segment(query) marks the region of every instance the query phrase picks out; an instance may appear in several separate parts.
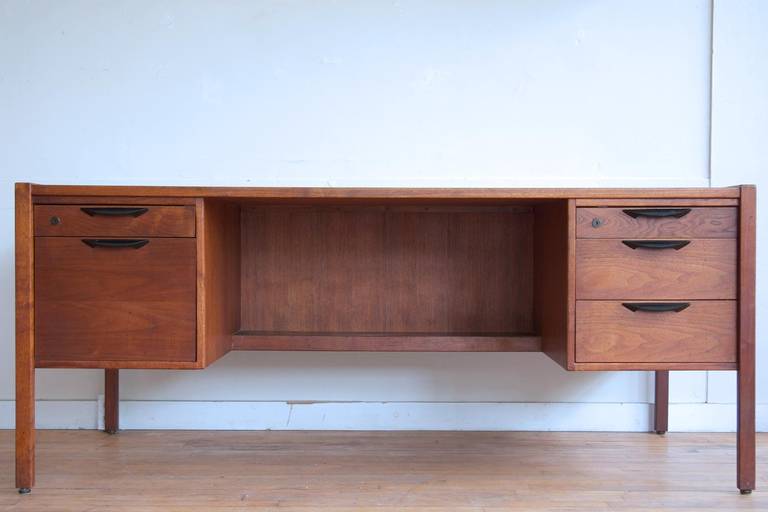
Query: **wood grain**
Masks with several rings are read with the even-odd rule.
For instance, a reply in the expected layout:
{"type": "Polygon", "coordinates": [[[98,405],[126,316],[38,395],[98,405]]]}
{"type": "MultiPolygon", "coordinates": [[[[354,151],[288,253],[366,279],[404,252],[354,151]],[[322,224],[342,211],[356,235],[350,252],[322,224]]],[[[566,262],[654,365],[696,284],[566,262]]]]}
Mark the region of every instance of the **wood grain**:
{"type": "Polygon", "coordinates": [[[104,388],[104,431],[111,434],[117,433],[119,429],[119,369],[107,369],[103,371],[105,375],[104,388]]]}
{"type": "Polygon", "coordinates": [[[695,207],[682,218],[650,218],[642,217],[634,218],[624,212],[625,209],[637,209],[635,208],[577,208],[577,238],[618,238],[622,239],[651,238],[736,238],[738,230],[738,214],[736,208],[724,207],[695,207]]]}
{"type": "Polygon", "coordinates": [[[638,311],[633,312],[623,306],[621,302],[609,301],[578,301],[576,311],[576,361],[581,362],[608,362],[617,363],[650,362],[715,363],[736,361],[736,335],[737,303],[733,301],[690,301],[690,306],[683,311],[658,313],[638,311]]]}
{"type": "Polygon", "coordinates": [[[20,489],[31,489],[35,481],[35,341],[35,256],[33,248],[33,214],[31,198],[31,188],[29,184],[17,183],[15,187],[15,353],[15,378],[16,394],[15,411],[16,487],[20,489]]]}
{"type": "Polygon", "coordinates": [[[425,188],[359,188],[327,187],[308,188],[294,187],[196,187],[50,185],[32,184],[32,195],[55,196],[125,196],[170,197],[232,198],[305,199],[332,200],[336,199],[355,200],[403,199],[408,200],[431,200],[442,202],[452,199],[466,199],[476,201],[499,199],[503,200],[528,199],[541,200],[550,199],[621,198],[641,199],[646,198],[658,199],[669,198],[679,199],[692,198],[740,198],[739,187],[707,188],[425,188]]]}
{"type": "Polygon", "coordinates": [[[104,207],[105,205],[93,204],[89,205],[35,205],[34,210],[36,236],[131,237],[195,237],[195,206],[148,206],[124,204],[107,206],[112,207],[146,207],[148,211],[138,217],[126,216],[92,216],[82,211],[83,207],[104,207]]]}
{"type": "Polygon", "coordinates": [[[390,210],[384,214],[385,273],[383,283],[385,332],[424,332],[533,333],[532,307],[533,291],[533,214],[529,211],[408,211],[390,210]]]}
{"type": "Polygon", "coordinates": [[[195,338],[196,304],[195,279],[196,271],[195,240],[190,238],[156,238],[140,249],[109,249],[88,247],[80,238],[58,237],[35,237],[35,293],[37,297],[35,321],[37,361],[92,361],[95,368],[101,360],[168,361],[195,361],[195,338]]]}
{"type": "Polygon", "coordinates": [[[270,207],[243,209],[242,290],[242,331],[417,333],[532,333],[532,313],[532,214],[515,211],[461,211],[372,208],[359,209],[270,207]]]}
{"type": "Polygon", "coordinates": [[[572,369],[576,371],[657,371],[661,370],[668,371],[674,371],[737,370],[737,362],[643,362],[625,363],[607,362],[587,363],[575,362],[572,369]]]}
{"type": "Polygon", "coordinates": [[[99,359],[96,363],[91,359],[47,359],[36,361],[36,368],[42,368],[103,369],[177,369],[175,370],[199,369],[203,368],[201,361],[194,360],[190,361],[170,361],[154,360],[150,361],[140,360],[131,360],[99,359]]]}
{"type": "Polygon", "coordinates": [[[240,295],[241,291],[240,264],[241,249],[240,244],[240,209],[237,204],[213,200],[201,200],[197,206],[198,216],[198,237],[197,241],[198,261],[198,279],[197,283],[198,295],[198,359],[203,360],[203,366],[207,366],[222,357],[232,349],[232,334],[240,328],[240,295]]]}
{"type": "Polygon", "coordinates": [[[659,250],[630,248],[618,240],[579,239],[576,243],[576,293],[578,299],[602,300],[661,299],[736,299],[737,245],[735,240],[700,239],[694,240],[680,250],[668,249],[659,250]]]}
{"type": "Polygon", "coordinates": [[[744,492],[751,492],[755,487],[755,361],[755,307],[756,263],[756,190],[754,186],[741,186],[740,224],[739,229],[739,292],[738,333],[737,420],[737,486],[744,492]]]}
{"type": "Polygon", "coordinates": [[[732,206],[737,207],[739,204],[739,199],[734,197],[726,198],[689,198],[685,199],[673,198],[653,199],[655,198],[636,198],[629,197],[625,198],[602,199],[588,198],[575,199],[576,207],[686,207],[702,206],[705,207],[732,206]]]}
{"type": "Polygon", "coordinates": [[[655,376],[654,397],[655,395],[654,406],[654,429],[657,434],[662,434],[668,431],[669,390],[669,371],[655,371],[655,376]]]}
{"type": "Polygon", "coordinates": [[[93,205],[94,201],[98,201],[100,205],[138,205],[145,206],[160,205],[177,206],[190,205],[194,206],[199,198],[191,197],[123,196],[68,196],[54,195],[50,196],[42,195],[33,195],[33,204],[84,205],[93,205]]]}
{"type": "Polygon", "coordinates": [[[575,370],[576,359],[575,355],[576,351],[575,343],[576,333],[576,310],[577,288],[577,264],[576,225],[576,201],[571,198],[568,202],[568,279],[567,289],[568,321],[567,349],[568,351],[568,370],[575,370]]]}
{"type": "MultiPolygon", "coordinates": [[[[732,480],[736,453],[733,433],[676,433],[670,436],[608,432],[339,432],[125,431],[114,437],[95,431],[41,431],[39,436],[39,484],[30,496],[18,496],[9,484],[0,488],[0,509],[16,512],[167,512],[321,511],[346,512],[475,512],[546,511],[719,512],[768,510],[768,493],[757,492],[747,498],[734,491],[732,480]]],[[[12,431],[0,431],[0,480],[11,481],[12,431]]],[[[765,486],[768,481],[768,434],[758,434],[758,485],[765,486]]]]}
{"type": "Polygon", "coordinates": [[[534,352],[541,351],[541,340],[538,336],[480,335],[469,333],[454,334],[434,333],[403,334],[345,333],[328,334],[290,333],[281,332],[273,333],[243,331],[232,336],[232,349],[237,350],[292,350],[315,351],[352,351],[401,352],[534,352]]]}
{"type": "Polygon", "coordinates": [[[540,333],[543,352],[565,369],[569,367],[568,341],[570,336],[568,302],[569,256],[568,201],[557,201],[539,204],[535,208],[534,235],[534,304],[535,332],[540,333]]]}

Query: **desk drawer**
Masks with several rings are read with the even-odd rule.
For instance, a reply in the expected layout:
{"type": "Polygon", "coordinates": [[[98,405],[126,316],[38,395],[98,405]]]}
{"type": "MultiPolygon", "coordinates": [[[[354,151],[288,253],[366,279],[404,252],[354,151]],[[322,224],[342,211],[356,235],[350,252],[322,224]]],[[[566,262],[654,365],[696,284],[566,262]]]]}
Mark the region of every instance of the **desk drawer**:
{"type": "Polygon", "coordinates": [[[577,238],[733,238],[737,237],[738,213],[736,207],[702,207],[682,208],[678,207],[662,208],[601,208],[577,208],[577,238]]]}
{"type": "Polygon", "coordinates": [[[603,239],[578,239],[576,243],[576,298],[596,300],[614,299],[621,300],[736,299],[737,247],[736,239],[717,239],[673,241],[643,241],[603,239]]]}
{"type": "Polygon", "coordinates": [[[37,362],[76,361],[194,361],[196,357],[196,265],[195,238],[107,239],[97,243],[92,239],[64,237],[35,237],[35,354],[37,362]],[[127,247],[111,247],[116,244],[127,247]]]}
{"type": "Polygon", "coordinates": [[[577,301],[576,314],[576,362],[645,363],[697,362],[702,363],[731,363],[736,361],[736,331],[737,301],[687,301],[679,303],[636,303],[613,301],[577,301]],[[642,311],[643,306],[654,311],[642,311]],[[674,310],[662,311],[666,308],[674,310]]]}
{"type": "Polygon", "coordinates": [[[154,237],[195,237],[195,215],[194,206],[158,206],[104,205],[35,205],[34,210],[35,236],[51,236],[154,237]]]}

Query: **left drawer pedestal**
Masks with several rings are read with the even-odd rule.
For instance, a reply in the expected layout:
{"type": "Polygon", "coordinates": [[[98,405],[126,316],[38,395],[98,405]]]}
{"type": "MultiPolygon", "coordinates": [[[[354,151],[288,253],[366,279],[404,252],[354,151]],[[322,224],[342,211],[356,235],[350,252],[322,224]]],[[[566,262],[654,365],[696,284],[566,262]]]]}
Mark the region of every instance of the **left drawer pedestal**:
{"type": "Polygon", "coordinates": [[[196,359],[197,258],[193,206],[121,206],[93,207],[96,211],[77,205],[37,205],[35,209],[36,233],[44,232],[49,236],[36,236],[34,240],[35,304],[35,361],[37,367],[141,367],[145,362],[160,366],[164,363],[194,363],[196,359]],[[187,236],[157,237],[161,232],[187,236]],[[48,218],[57,218],[58,222],[50,223],[48,218]]]}

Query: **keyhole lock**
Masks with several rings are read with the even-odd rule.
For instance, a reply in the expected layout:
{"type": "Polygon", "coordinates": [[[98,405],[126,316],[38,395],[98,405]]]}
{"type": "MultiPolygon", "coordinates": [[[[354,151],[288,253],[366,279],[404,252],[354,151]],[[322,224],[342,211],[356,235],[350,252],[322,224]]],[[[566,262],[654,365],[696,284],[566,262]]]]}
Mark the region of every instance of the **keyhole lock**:
{"type": "Polygon", "coordinates": [[[61,218],[57,216],[52,216],[50,219],[50,224],[55,226],[61,224],[61,218]]]}
{"type": "Polygon", "coordinates": [[[592,227],[594,228],[598,228],[603,224],[603,220],[599,218],[594,218],[591,223],[592,227]]]}

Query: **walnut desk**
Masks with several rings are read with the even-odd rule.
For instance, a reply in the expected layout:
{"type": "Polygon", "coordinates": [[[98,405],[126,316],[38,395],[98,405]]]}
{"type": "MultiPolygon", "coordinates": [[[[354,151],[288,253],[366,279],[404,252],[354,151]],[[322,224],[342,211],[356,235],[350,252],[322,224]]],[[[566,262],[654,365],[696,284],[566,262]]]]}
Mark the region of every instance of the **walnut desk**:
{"type": "Polygon", "coordinates": [[[700,189],[451,189],[251,188],[63,186],[16,184],[16,486],[25,494],[34,486],[34,376],[36,368],[105,368],[106,431],[118,430],[118,370],[142,368],[203,369],[232,350],[419,351],[541,351],[568,371],[647,370],[656,372],[655,431],[667,430],[668,370],[734,370],[738,372],[737,487],[748,494],[755,486],[755,190],[752,186],[700,189]]]}

